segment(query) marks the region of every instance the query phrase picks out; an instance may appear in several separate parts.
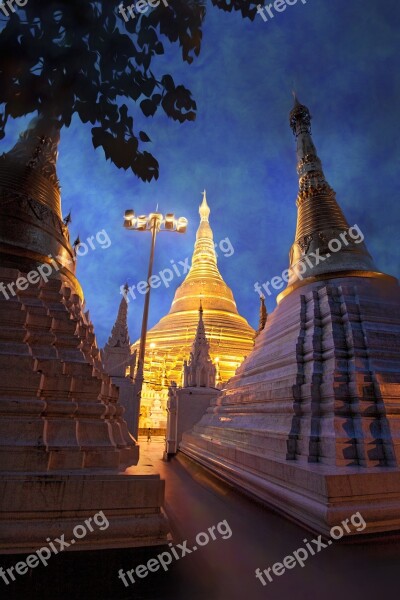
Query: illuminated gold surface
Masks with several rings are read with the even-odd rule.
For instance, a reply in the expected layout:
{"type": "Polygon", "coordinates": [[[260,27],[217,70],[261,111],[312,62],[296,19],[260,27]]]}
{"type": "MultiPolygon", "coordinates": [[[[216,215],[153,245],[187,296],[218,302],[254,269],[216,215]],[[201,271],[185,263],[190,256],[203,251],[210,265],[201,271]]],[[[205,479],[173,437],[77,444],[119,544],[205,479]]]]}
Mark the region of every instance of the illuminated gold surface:
{"type": "Polygon", "coordinates": [[[14,147],[7,154],[0,156],[0,220],[2,225],[0,237],[0,254],[2,266],[18,269],[22,273],[26,273],[45,263],[54,267],[50,277],[68,281],[68,285],[83,299],[82,289],[75,276],[76,264],[76,257],[69,238],[68,226],[62,219],[60,190],[56,170],[59,137],[59,128],[52,121],[48,122],[44,119],[34,119],[14,147]]]}
{"type": "Polygon", "coordinates": [[[288,295],[296,289],[314,282],[324,281],[337,278],[352,277],[368,278],[381,279],[392,283],[398,281],[395,277],[381,272],[373,271],[363,271],[350,270],[346,271],[343,271],[325,274],[313,277],[309,277],[306,279],[289,286],[277,296],[277,305],[288,295]]]}
{"type": "MultiPolygon", "coordinates": [[[[177,290],[169,312],[147,333],[146,354],[144,372],[144,379],[155,390],[166,390],[171,380],[181,386],[183,361],[188,359],[197,330],[199,300],[201,297],[206,334],[210,345],[210,356],[217,365],[217,377],[222,384],[233,376],[237,368],[253,348],[255,332],[245,319],[239,315],[232,292],[223,279],[218,269],[212,231],[208,219],[210,211],[205,196],[199,210],[201,219],[197,233],[191,268],[186,278],[177,290]]],[[[144,419],[148,419],[151,407],[144,392],[142,396],[142,418],[140,427],[144,426],[144,419]]],[[[132,351],[139,348],[139,340],[132,347],[132,351]]]]}

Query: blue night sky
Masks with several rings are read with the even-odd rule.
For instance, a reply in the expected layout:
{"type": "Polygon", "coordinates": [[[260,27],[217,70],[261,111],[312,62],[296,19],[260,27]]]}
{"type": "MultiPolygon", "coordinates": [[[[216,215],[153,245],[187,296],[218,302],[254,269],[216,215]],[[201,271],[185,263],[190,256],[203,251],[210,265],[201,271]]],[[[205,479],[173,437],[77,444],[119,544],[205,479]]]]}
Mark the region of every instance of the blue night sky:
{"type": "MultiPolygon", "coordinates": [[[[104,344],[113,325],[121,297],[118,289],[127,279],[131,286],[146,278],[150,235],[122,229],[124,209],[133,208],[139,213],[151,212],[158,202],[161,212],[174,212],[190,219],[187,235],[163,234],[158,238],[154,273],[191,256],[199,219],[198,210],[202,190],[206,187],[215,241],[228,237],[236,251],[229,259],[219,255],[219,269],[235,296],[238,308],[253,326],[257,326],[259,302],[253,283],[267,281],[287,268],[289,250],[295,235],[297,186],[295,141],[287,121],[292,104],[291,89],[296,88],[300,101],[308,105],[313,116],[313,135],[327,177],[351,225],[357,223],[365,235],[367,245],[379,269],[399,277],[398,257],[400,184],[399,169],[400,138],[398,132],[400,38],[398,32],[399,0],[308,0],[306,6],[299,2],[266,24],[258,15],[253,23],[236,14],[227,14],[209,6],[204,28],[202,53],[191,65],[183,64],[176,45],[159,62],[159,73],[168,72],[191,89],[198,105],[197,122],[180,125],[160,113],[148,120],[137,111],[137,130],[144,129],[153,141],[148,147],[160,162],[160,180],[148,184],[106,162],[102,151],[92,149],[90,127],[76,121],[62,133],[58,172],[62,187],[64,215],[72,208],[71,239],[79,235],[82,241],[104,229],[112,242],[108,250],[98,247],[79,259],[78,273],[96,330],[99,346],[104,344]]],[[[154,325],[169,309],[175,289],[184,279],[176,277],[168,289],[161,287],[152,291],[149,326],[154,325]]],[[[130,302],[129,321],[132,342],[139,336],[144,296],[130,302]]],[[[26,121],[20,120],[9,124],[6,138],[0,144],[0,153],[13,146],[26,121]]],[[[267,298],[268,311],[273,311],[276,295],[267,298]]]]}

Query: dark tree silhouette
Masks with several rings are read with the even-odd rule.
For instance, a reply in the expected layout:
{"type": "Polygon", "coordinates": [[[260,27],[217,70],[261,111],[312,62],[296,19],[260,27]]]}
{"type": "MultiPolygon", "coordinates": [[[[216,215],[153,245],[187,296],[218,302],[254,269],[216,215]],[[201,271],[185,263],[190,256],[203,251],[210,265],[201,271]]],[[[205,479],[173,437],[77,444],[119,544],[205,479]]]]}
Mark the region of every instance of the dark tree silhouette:
{"type": "MultiPolygon", "coordinates": [[[[133,114],[136,102],[146,117],[153,116],[161,107],[167,116],[181,123],[196,119],[196,104],[189,90],[175,82],[170,73],[157,76],[152,71],[153,58],[164,53],[164,43],[179,44],[183,60],[189,63],[200,53],[206,0],[169,0],[143,14],[135,12],[135,18],[124,19],[119,11],[120,0],[28,0],[25,7],[14,12],[10,8],[8,17],[0,13],[0,137],[4,137],[8,117],[18,117],[37,112],[47,117],[59,120],[61,126],[69,126],[75,112],[83,123],[91,122],[93,147],[102,147],[106,156],[119,168],[130,169],[143,181],[158,178],[159,166],[157,160],[140,146],[151,141],[145,131],[135,131],[133,114]]],[[[212,4],[225,11],[239,10],[244,17],[254,19],[258,2],[246,0],[212,0],[212,4]]],[[[128,0],[123,1],[125,8],[133,3],[128,0]]]]}

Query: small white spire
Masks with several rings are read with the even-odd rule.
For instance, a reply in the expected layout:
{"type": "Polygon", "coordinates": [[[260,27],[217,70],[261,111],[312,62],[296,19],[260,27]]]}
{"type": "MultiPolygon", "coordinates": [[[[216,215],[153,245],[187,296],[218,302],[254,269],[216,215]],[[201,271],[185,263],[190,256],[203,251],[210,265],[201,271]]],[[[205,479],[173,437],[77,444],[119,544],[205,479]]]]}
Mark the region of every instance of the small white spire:
{"type": "Polygon", "coordinates": [[[184,387],[215,387],[216,383],[216,368],[212,361],[209,352],[209,344],[207,339],[203,317],[203,312],[202,303],[200,299],[199,316],[198,324],[195,338],[193,342],[189,360],[184,362],[183,373],[184,387]]]}

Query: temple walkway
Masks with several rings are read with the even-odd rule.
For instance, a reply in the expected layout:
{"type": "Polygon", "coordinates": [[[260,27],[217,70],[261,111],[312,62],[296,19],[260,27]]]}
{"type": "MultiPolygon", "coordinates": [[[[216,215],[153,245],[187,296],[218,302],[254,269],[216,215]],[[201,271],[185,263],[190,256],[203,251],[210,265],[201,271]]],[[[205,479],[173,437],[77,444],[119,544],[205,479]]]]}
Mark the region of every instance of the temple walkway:
{"type": "Polygon", "coordinates": [[[217,538],[171,565],[171,570],[183,574],[188,588],[182,597],[191,598],[197,597],[209,600],[263,599],[274,600],[311,600],[322,597],[326,600],[362,600],[385,598],[398,590],[398,575],[400,564],[400,542],[357,544],[334,544],[307,559],[303,568],[297,565],[279,577],[273,575],[273,582],[263,586],[255,576],[255,568],[266,569],[305,545],[304,540],[310,541],[314,536],[301,528],[232,489],[189,460],[178,456],[167,462],[162,460],[163,445],[161,441],[141,442],[141,464],[147,468],[159,472],[166,483],[166,499],[165,508],[172,526],[175,541],[188,540],[188,547],[192,549],[197,534],[226,520],[232,532],[230,539],[217,538]]]}
{"type": "MultiPolygon", "coordinates": [[[[255,576],[255,569],[267,569],[302,547],[314,537],[296,525],[235,491],[192,462],[179,455],[167,463],[162,460],[163,438],[154,438],[151,442],[141,439],[141,457],[138,472],[160,473],[166,484],[166,497],[165,508],[171,523],[178,560],[171,561],[166,571],[160,568],[155,572],[148,572],[144,578],[135,578],[135,583],[126,585],[117,577],[121,570],[125,573],[147,563],[171,547],[132,548],[101,551],[88,551],[64,552],[52,557],[47,567],[35,568],[12,584],[0,587],[1,597],[10,600],[185,600],[330,600],[384,600],[391,597],[398,597],[398,576],[400,564],[400,542],[396,542],[344,545],[334,544],[310,557],[302,568],[298,565],[273,579],[264,587],[255,576]],[[185,540],[190,551],[196,545],[198,549],[182,556],[185,540]]],[[[5,568],[17,564],[18,555],[1,556],[0,565],[5,568]]]]}

